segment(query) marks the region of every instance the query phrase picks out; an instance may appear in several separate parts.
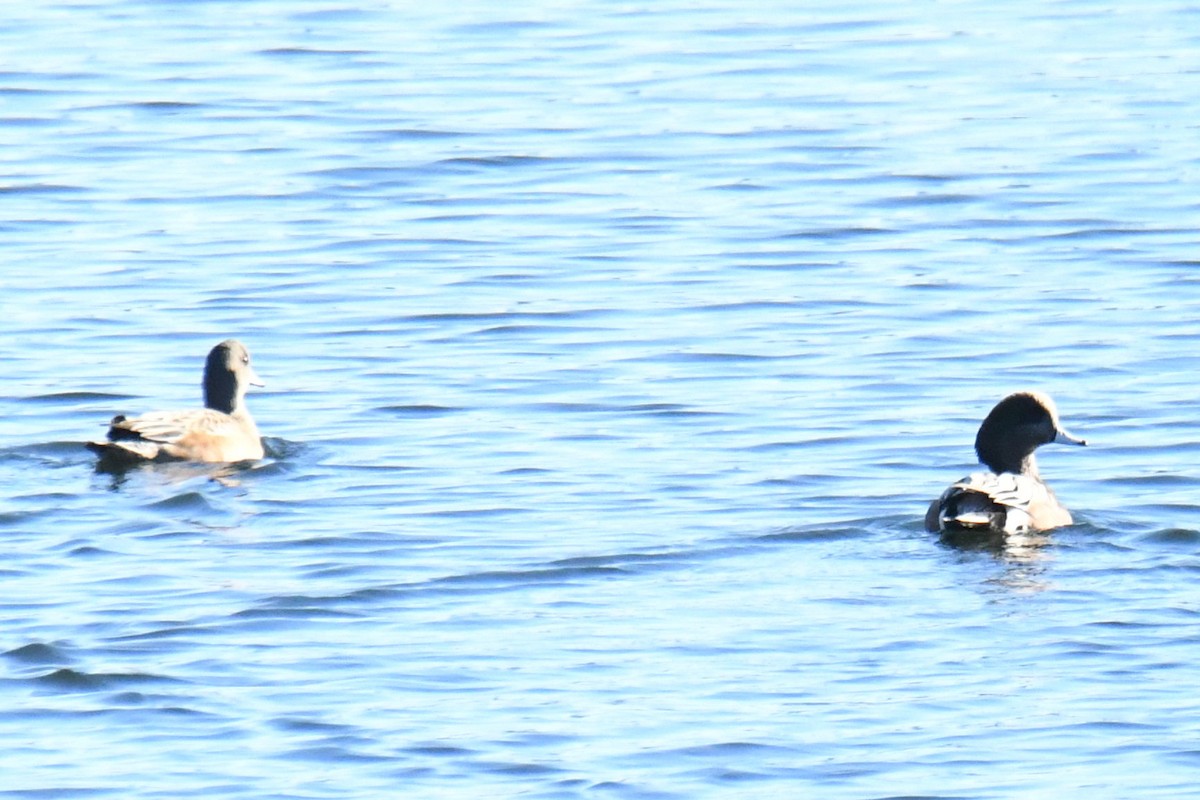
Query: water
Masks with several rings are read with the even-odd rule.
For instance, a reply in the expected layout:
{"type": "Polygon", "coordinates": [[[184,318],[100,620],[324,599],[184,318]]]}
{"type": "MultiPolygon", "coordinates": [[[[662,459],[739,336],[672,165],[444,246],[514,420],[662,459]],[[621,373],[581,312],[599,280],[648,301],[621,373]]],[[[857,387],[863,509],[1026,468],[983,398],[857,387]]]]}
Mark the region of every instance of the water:
{"type": "Polygon", "coordinates": [[[0,517],[6,556],[0,571],[3,797],[375,798],[380,796],[973,798],[1193,796],[1198,754],[1198,442],[1194,380],[1200,313],[1196,271],[1196,11],[1171,3],[778,3],[343,5],[313,2],[29,4],[8,9],[0,40],[0,229],[4,241],[0,517]],[[1078,524],[1000,549],[950,548],[920,530],[927,502],[970,469],[977,422],[1004,393],[1042,387],[1090,448],[1046,448],[1040,464],[1078,524]],[[113,414],[197,404],[203,354],[227,335],[246,341],[268,386],[249,398],[273,457],[249,470],[180,465],[106,475],[82,447],[113,414]]]}

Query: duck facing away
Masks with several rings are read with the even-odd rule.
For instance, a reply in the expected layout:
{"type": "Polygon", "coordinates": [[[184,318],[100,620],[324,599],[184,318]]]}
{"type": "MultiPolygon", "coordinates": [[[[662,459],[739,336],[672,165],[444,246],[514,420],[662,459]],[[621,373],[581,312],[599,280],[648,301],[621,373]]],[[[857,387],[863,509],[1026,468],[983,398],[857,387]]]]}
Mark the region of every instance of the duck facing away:
{"type": "Polygon", "coordinates": [[[232,462],[261,459],[265,455],[260,434],[245,404],[245,393],[249,385],[263,385],[251,366],[248,350],[238,340],[228,339],[215,346],[208,355],[203,378],[204,408],[178,411],[150,412],[137,417],[116,416],[111,420],[106,441],[86,443],[88,447],[103,457],[127,461],[185,460],[207,462],[232,462]]]}
{"type": "Polygon", "coordinates": [[[1024,391],[1009,395],[994,407],[981,424],[974,443],[978,458],[988,471],[975,472],[951,486],[930,506],[925,519],[926,529],[932,532],[970,532],[1010,534],[1049,529],[1071,524],[1072,517],[1042,480],[1033,453],[1041,445],[1053,442],[1083,446],[1087,442],[1068,433],[1061,427],[1053,401],[1042,392],[1024,391]]]}

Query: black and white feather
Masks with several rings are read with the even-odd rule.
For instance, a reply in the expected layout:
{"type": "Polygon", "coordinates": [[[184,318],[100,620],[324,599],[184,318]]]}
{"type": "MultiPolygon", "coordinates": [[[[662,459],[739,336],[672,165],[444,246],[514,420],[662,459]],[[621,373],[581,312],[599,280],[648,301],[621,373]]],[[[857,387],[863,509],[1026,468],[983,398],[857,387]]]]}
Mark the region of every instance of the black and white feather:
{"type": "Polygon", "coordinates": [[[1019,474],[1007,473],[975,472],[949,487],[937,501],[939,529],[973,529],[1014,534],[1027,532],[1034,527],[1031,509],[1047,502],[1048,488],[1037,478],[1019,474]]]}

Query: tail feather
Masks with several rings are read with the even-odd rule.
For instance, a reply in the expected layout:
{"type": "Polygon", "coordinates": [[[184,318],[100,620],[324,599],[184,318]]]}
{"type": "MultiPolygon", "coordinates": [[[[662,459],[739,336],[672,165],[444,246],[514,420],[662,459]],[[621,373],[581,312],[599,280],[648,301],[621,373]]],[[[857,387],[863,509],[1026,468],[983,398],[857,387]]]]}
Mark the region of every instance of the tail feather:
{"type": "Polygon", "coordinates": [[[105,460],[120,462],[136,462],[156,459],[160,455],[161,445],[156,442],[144,439],[138,431],[124,425],[129,420],[124,414],[118,414],[111,419],[107,433],[107,441],[88,441],[86,446],[105,460]]]}
{"type": "Polygon", "coordinates": [[[949,528],[980,530],[988,529],[995,530],[1003,530],[1005,526],[1006,508],[992,500],[988,495],[976,491],[960,490],[947,499],[943,505],[941,519],[942,529],[949,528]]]}
{"type": "Polygon", "coordinates": [[[127,440],[123,439],[115,441],[95,441],[87,442],[86,447],[104,458],[133,461],[153,460],[159,455],[160,447],[157,443],[137,440],[127,440]]]}

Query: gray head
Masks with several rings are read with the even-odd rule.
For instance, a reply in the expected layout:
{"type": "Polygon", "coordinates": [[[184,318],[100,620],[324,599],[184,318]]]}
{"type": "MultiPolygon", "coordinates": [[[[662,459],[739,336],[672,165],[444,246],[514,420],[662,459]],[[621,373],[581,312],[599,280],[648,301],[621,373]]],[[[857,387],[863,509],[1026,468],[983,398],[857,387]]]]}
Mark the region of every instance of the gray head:
{"type": "Polygon", "coordinates": [[[1072,436],[1061,427],[1054,404],[1047,395],[1036,391],[1025,391],[1012,394],[1000,401],[991,411],[980,426],[975,442],[975,449],[980,461],[994,472],[1037,473],[1033,454],[1037,447],[1053,442],[1085,446],[1086,441],[1072,436]]]}
{"type": "Polygon", "coordinates": [[[263,384],[251,367],[249,351],[238,340],[228,339],[215,346],[209,353],[205,366],[203,384],[205,407],[231,414],[242,405],[246,390],[249,385],[262,386],[263,384]]]}

